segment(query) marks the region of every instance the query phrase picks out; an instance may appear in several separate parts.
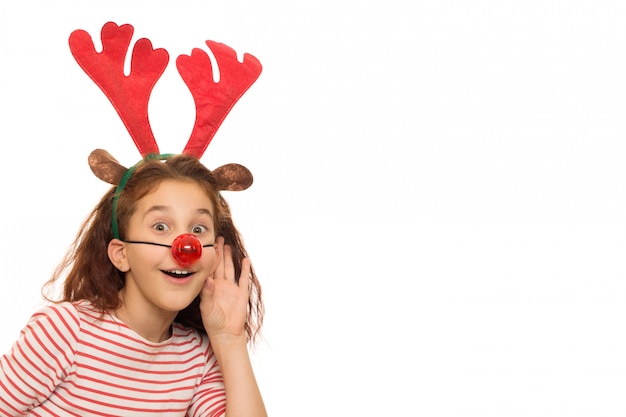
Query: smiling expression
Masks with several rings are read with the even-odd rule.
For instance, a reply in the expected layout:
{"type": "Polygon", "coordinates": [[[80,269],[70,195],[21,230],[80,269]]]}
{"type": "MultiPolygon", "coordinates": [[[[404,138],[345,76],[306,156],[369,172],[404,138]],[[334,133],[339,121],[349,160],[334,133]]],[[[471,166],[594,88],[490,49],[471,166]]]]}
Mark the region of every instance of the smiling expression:
{"type": "MultiPolygon", "coordinates": [[[[124,291],[124,304],[142,305],[149,310],[154,309],[170,312],[177,312],[188,306],[200,292],[206,279],[213,274],[219,260],[214,247],[205,247],[199,260],[190,266],[182,267],[175,260],[170,249],[166,247],[152,245],[124,243],[123,251],[126,273],[126,281],[124,291]]],[[[136,209],[130,218],[127,235],[129,240],[150,242],[171,245],[175,238],[182,234],[191,233],[197,236],[204,245],[214,243],[216,237],[213,214],[214,208],[211,200],[199,185],[190,181],[166,180],[137,202],[136,209]]]]}

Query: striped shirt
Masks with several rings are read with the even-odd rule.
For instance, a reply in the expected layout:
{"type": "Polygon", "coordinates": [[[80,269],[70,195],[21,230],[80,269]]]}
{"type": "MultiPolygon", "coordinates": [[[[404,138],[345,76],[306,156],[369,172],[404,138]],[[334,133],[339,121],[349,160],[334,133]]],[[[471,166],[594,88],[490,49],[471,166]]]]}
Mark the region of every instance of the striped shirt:
{"type": "Polygon", "coordinates": [[[58,416],[62,417],[109,416],[121,417],[142,416],[222,416],[225,411],[225,393],[222,376],[206,335],[174,323],[171,338],[163,342],[153,343],[141,337],[122,322],[110,315],[102,315],[87,302],[50,305],[33,314],[10,351],[0,358],[0,416],[58,416]]]}

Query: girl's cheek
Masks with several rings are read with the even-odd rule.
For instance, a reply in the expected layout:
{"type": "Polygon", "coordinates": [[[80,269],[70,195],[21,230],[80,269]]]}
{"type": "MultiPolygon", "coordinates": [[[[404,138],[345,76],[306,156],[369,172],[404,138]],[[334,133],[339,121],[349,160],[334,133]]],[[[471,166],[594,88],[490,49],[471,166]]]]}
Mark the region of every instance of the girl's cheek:
{"type": "Polygon", "coordinates": [[[219,262],[218,253],[220,252],[215,248],[211,248],[212,250],[211,249],[207,255],[207,264],[212,270],[216,269],[217,266],[219,262]]]}

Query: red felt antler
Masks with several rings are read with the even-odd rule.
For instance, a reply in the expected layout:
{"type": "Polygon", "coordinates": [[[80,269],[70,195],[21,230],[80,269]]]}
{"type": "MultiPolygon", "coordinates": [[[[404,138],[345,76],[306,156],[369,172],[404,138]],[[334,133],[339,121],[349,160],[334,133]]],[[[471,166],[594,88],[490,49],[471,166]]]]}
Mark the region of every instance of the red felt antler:
{"type": "MultiPolygon", "coordinates": [[[[124,75],[124,63],[133,33],[133,27],[127,24],[119,26],[110,21],[103,26],[101,33],[103,52],[97,53],[90,35],[83,30],[75,30],[69,38],[70,49],[77,62],[107,96],[120,116],[142,156],[160,153],[148,120],[148,101],[153,88],[167,66],[169,55],[164,49],[153,49],[149,40],[144,38],[137,41],[132,52],[130,75],[124,75]]],[[[262,69],[260,62],[253,55],[245,54],[242,62],[238,61],[235,51],[226,45],[211,41],[206,41],[214,56],[219,67],[219,82],[214,82],[211,61],[207,53],[199,49],[193,49],[191,56],[182,55],[177,58],[177,65],[179,72],[192,94],[196,107],[196,118],[193,130],[183,153],[200,159],[221,124],[233,106],[257,79],[262,69]]],[[[116,185],[120,184],[127,169],[107,152],[97,148],[89,157],[89,165],[96,176],[106,182],[116,185]]],[[[252,175],[248,169],[238,164],[226,164],[213,171],[217,189],[236,191],[247,189],[252,183],[252,175]]]]}
{"type": "Polygon", "coordinates": [[[199,159],[203,154],[221,124],[231,109],[240,98],[258,78],[262,70],[260,62],[253,56],[245,53],[243,63],[237,60],[236,52],[224,44],[211,41],[206,41],[214,56],[219,67],[219,82],[214,82],[212,69],[210,60],[206,52],[197,48],[192,50],[191,56],[183,55],[179,56],[176,62],[178,70],[193,96],[196,108],[196,120],[189,140],[183,152],[199,159]]]}
{"type": "Polygon", "coordinates": [[[132,52],[130,73],[127,77],[124,73],[124,63],[133,33],[133,26],[126,24],[121,26],[109,21],[102,28],[101,35],[103,50],[97,54],[91,36],[85,30],[76,30],[70,35],[69,43],[72,54],[82,68],[102,90],[109,99],[129,132],[137,148],[142,156],[159,152],[148,118],[148,102],[152,89],[166,68],[169,58],[167,51],[163,49],[153,49],[150,41],[144,38],[137,41],[132,52]]]}

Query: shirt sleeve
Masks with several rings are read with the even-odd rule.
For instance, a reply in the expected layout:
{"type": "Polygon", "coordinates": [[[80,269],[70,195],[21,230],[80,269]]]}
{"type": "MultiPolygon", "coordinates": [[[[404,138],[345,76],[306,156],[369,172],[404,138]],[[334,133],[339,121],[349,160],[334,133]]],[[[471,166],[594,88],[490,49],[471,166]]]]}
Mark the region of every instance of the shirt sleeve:
{"type": "Polygon", "coordinates": [[[63,303],[48,306],[41,309],[33,315],[21,332],[19,337],[10,350],[0,358],[0,416],[8,416],[21,415],[46,399],[60,382],[65,379],[72,367],[80,328],[80,321],[75,307],[69,303],[63,303]]]}
{"type": "Polygon", "coordinates": [[[210,346],[207,344],[206,353],[207,358],[205,371],[200,385],[195,394],[188,412],[188,417],[220,417],[225,415],[226,407],[226,395],[221,370],[210,346]]]}

